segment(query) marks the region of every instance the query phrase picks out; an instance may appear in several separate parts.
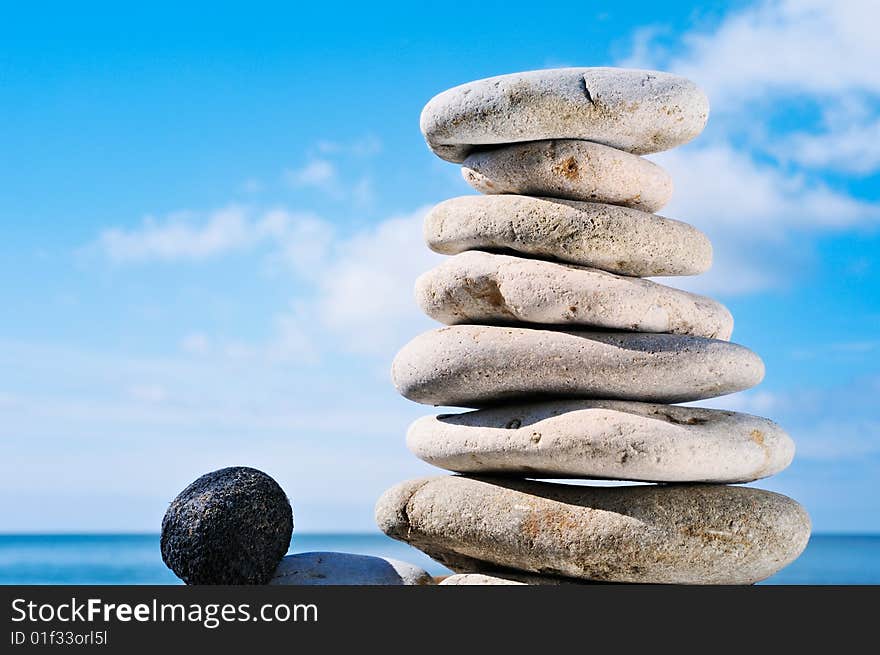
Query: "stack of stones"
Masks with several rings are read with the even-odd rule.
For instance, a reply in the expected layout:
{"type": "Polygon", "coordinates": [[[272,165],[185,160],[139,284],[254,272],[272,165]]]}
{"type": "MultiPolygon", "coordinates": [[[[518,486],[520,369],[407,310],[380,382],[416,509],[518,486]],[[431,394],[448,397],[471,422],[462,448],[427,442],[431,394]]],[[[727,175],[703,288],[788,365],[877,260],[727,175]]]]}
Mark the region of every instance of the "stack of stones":
{"type": "Polygon", "coordinates": [[[409,428],[408,446],[422,460],[459,474],[405,482],[387,491],[377,504],[377,523],[386,534],[414,545],[456,572],[445,584],[553,584],[582,581],[701,584],[749,584],[768,577],[797,558],[811,533],[808,514],[794,501],[776,493],[729,484],[753,481],[779,472],[793,460],[794,444],[781,428],[769,420],[736,412],[675,405],[744,390],[761,382],[765,368],[756,353],[730,342],[733,320],[728,310],[717,301],[650,281],[646,277],[700,274],[711,266],[712,244],[691,225],[654,214],[668,201],[673,184],[664,169],[638,156],[675,147],[699,135],[708,117],[708,100],[693,82],[666,73],[602,68],[570,68],[507,75],[466,84],[435,96],[422,111],[421,126],[429,147],[442,159],[461,164],[465,180],[483,194],[449,199],[433,209],[425,220],[428,247],[451,257],[416,281],[416,296],[425,313],[447,325],[414,338],[395,358],[392,375],[400,394],[419,403],[477,409],[419,419],[409,428]],[[617,486],[551,483],[540,479],[609,479],[663,484],[617,486]]]}

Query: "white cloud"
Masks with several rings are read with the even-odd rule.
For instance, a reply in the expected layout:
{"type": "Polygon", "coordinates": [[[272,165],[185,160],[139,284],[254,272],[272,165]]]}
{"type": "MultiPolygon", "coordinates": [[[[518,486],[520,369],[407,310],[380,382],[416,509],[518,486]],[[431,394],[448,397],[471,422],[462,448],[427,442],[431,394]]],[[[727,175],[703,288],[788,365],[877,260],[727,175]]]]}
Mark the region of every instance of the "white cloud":
{"type": "Polygon", "coordinates": [[[783,285],[806,254],[789,248],[790,237],[796,234],[835,230],[880,223],[880,206],[861,201],[800,174],[792,174],[770,164],[756,162],[746,152],[722,141],[703,146],[696,145],[658,154],[652,158],[669,171],[676,185],[671,203],[660,213],[689,223],[705,232],[712,239],[714,254],[712,270],[700,277],[663,279],[666,284],[706,293],[743,294],[783,285]]]}
{"type": "Polygon", "coordinates": [[[294,169],[288,169],[283,172],[283,178],[286,183],[294,187],[312,187],[324,190],[335,189],[338,183],[338,172],[336,166],[327,159],[313,159],[300,168],[294,169]]]}
{"type": "Polygon", "coordinates": [[[360,352],[393,354],[393,350],[431,322],[421,316],[414,299],[413,286],[416,277],[439,261],[440,257],[425,247],[422,229],[423,220],[427,207],[408,214],[389,218],[375,226],[338,243],[322,269],[316,303],[316,313],[322,323],[341,337],[346,346],[360,352]]]}
{"type": "Polygon", "coordinates": [[[0,392],[0,409],[14,408],[19,403],[19,399],[17,395],[5,392],[0,392]]]}
{"type": "Polygon", "coordinates": [[[855,90],[880,93],[880,78],[877,74],[877,63],[880,59],[880,43],[875,28],[880,18],[880,5],[872,0],[773,0],[727,15],[715,29],[690,33],[681,38],[686,48],[683,53],[658,52],[650,44],[656,32],[643,34],[637,42],[638,47],[627,63],[631,65],[652,65],[660,57],[664,67],[692,78],[707,90],[715,111],[751,106],[754,100],[764,101],[772,94],[811,94],[826,98],[855,90]]]}
{"type": "Polygon", "coordinates": [[[181,342],[181,349],[185,352],[189,354],[201,355],[206,354],[210,351],[211,345],[210,339],[204,333],[192,333],[184,337],[184,338],[181,342]]]}
{"type": "MultiPolygon", "coordinates": [[[[662,47],[663,29],[645,28],[636,38],[628,64],[671,70],[696,80],[708,93],[716,123],[752,134],[755,148],[765,149],[783,161],[796,163],[809,168],[833,170],[864,175],[880,169],[880,123],[876,108],[880,98],[880,77],[877,73],[880,49],[875,27],[880,19],[880,4],[871,0],[767,0],[728,15],[714,29],[693,32],[682,37],[683,48],[672,50],[662,47]],[[777,143],[763,144],[769,116],[792,109],[798,112],[798,133],[773,139],[777,143]],[[817,127],[804,130],[802,126],[813,122],[817,127]]],[[[785,126],[777,121],[776,128],[785,131],[785,126]]]]}
{"type": "Polygon", "coordinates": [[[158,260],[173,261],[206,259],[252,248],[269,243],[281,244],[290,263],[298,267],[307,267],[310,261],[321,256],[332,238],[332,227],[309,213],[296,213],[277,209],[259,213],[244,207],[232,206],[203,215],[195,212],[175,212],[163,219],[148,216],[140,226],[131,229],[113,228],[103,231],[88,250],[97,251],[116,263],[131,263],[158,260]]]}
{"type": "Polygon", "coordinates": [[[383,146],[380,138],[369,134],[349,142],[326,140],[319,141],[307,152],[308,160],[302,167],[283,170],[282,179],[285,184],[294,188],[311,188],[319,190],[337,200],[351,200],[356,207],[370,206],[374,200],[369,168],[364,169],[367,160],[381,152],[383,146]],[[361,175],[353,182],[348,181],[355,176],[351,168],[352,164],[361,168],[361,175]]]}
{"type": "Polygon", "coordinates": [[[353,155],[357,157],[371,157],[381,152],[383,148],[382,141],[376,135],[368,134],[349,142],[345,142],[330,140],[322,140],[317,143],[316,147],[319,152],[327,154],[342,154],[353,155]]]}
{"type": "Polygon", "coordinates": [[[303,277],[309,278],[317,275],[321,264],[327,256],[337,237],[336,230],[331,223],[313,214],[294,212],[282,209],[275,209],[267,212],[260,217],[253,219],[256,229],[263,232],[269,241],[276,249],[275,257],[284,265],[303,277]]]}
{"type": "Polygon", "coordinates": [[[348,235],[339,234],[331,223],[314,215],[275,209],[262,212],[240,208],[218,210],[198,219],[194,212],[176,214],[164,221],[149,219],[141,226],[132,230],[114,229],[105,231],[95,243],[101,252],[116,263],[200,259],[262,246],[268,263],[292,273],[300,285],[294,303],[276,316],[273,337],[263,345],[231,340],[219,342],[201,333],[186,335],[180,347],[189,354],[206,354],[209,350],[233,359],[274,358],[312,363],[320,359],[320,345],[327,346],[326,331],[334,335],[343,350],[390,357],[404,341],[432,323],[417,310],[412,291],[415,278],[442,258],[424,245],[422,225],[427,206],[413,212],[389,218],[377,224],[348,235]],[[187,215],[187,223],[177,217],[187,215]]]}
{"type": "Polygon", "coordinates": [[[880,420],[831,420],[825,419],[812,426],[796,430],[797,456],[814,460],[837,460],[858,459],[868,456],[880,454],[880,440],[874,436],[880,434],[880,420]]]}
{"type": "Polygon", "coordinates": [[[726,16],[714,29],[692,32],[679,39],[684,48],[671,49],[662,45],[664,30],[655,26],[642,29],[634,39],[633,51],[623,64],[671,70],[694,79],[709,93],[715,123],[753,134],[757,150],[767,135],[763,126],[771,115],[793,108],[809,120],[825,126],[823,132],[812,127],[768,145],[767,150],[779,158],[813,168],[864,174],[880,169],[880,120],[875,109],[880,98],[880,82],[876,62],[880,60],[880,44],[875,27],[880,17],[880,5],[872,0],[767,0],[726,16]]]}
{"type": "Polygon", "coordinates": [[[708,234],[716,251],[712,271],[698,278],[669,280],[673,285],[708,293],[749,293],[784,284],[810,254],[791,247],[793,237],[880,223],[880,205],[858,199],[823,182],[819,174],[828,170],[868,174],[880,166],[880,119],[867,96],[880,94],[880,78],[876,73],[876,61],[880,60],[880,44],[872,26],[880,16],[880,6],[873,2],[814,0],[798,1],[768,1],[728,14],[713,28],[685,34],[675,49],[663,45],[664,29],[653,25],[638,34],[626,64],[669,70],[691,77],[707,90],[713,109],[707,133],[690,146],[653,157],[671,172],[676,188],[671,204],[661,213],[691,223],[708,234]],[[824,126],[821,131],[799,127],[812,122],[824,126]]]}
{"type": "Polygon", "coordinates": [[[866,175],[880,169],[880,118],[857,124],[840,125],[820,133],[801,133],[792,136],[781,145],[776,154],[783,160],[790,160],[806,167],[820,169],[831,169],[859,175],[866,175]]]}
{"type": "Polygon", "coordinates": [[[122,262],[155,259],[202,259],[251,245],[256,235],[248,224],[243,208],[231,207],[214,213],[201,225],[193,225],[191,214],[184,212],[174,213],[162,221],[148,216],[139,228],[132,230],[115,228],[104,231],[99,237],[97,245],[110,259],[122,262]]]}
{"type": "Polygon", "coordinates": [[[128,387],[127,394],[130,398],[139,402],[154,404],[164,402],[168,397],[168,391],[163,385],[157,384],[138,384],[128,387]]]}
{"type": "Polygon", "coordinates": [[[370,207],[375,204],[375,194],[372,179],[366,176],[361,178],[358,182],[353,185],[351,192],[353,204],[357,207],[370,207]]]}
{"type": "Polygon", "coordinates": [[[746,152],[727,143],[715,143],[660,153],[652,158],[670,172],[675,182],[675,191],[670,205],[663,209],[700,227],[717,227],[760,234],[772,238],[781,237],[786,229],[843,228],[880,220],[880,207],[857,200],[802,175],[787,173],[777,167],[756,162],[746,152]]]}
{"type": "Polygon", "coordinates": [[[266,353],[269,359],[277,361],[290,361],[312,365],[320,362],[321,352],[316,337],[311,329],[311,312],[309,306],[305,306],[301,309],[292,308],[274,318],[274,334],[266,349],[266,353]]]}

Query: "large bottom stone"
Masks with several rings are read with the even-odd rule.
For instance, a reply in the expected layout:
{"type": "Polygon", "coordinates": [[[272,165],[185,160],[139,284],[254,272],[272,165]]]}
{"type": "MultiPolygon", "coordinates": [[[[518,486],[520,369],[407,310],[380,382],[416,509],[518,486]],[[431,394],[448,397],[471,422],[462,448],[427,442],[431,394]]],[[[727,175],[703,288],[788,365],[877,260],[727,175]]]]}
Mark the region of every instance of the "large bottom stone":
{"type": "Polygon", "coordinates": [[[346,553],[330,552],[310,552],[288,555],[283,558],[269,584],[274,585],[344,585],[348,586],[361,585],[429,585],[434,584],[432,577],[422,569],[412,564],[388,558],[346,553]]]}
{"type": "Polygon", "coordinates": [[[591,487],[524,481],[452,476],[407,481],[387,491],[377,503],[376,522],[388,536],[410,543],[457,572],[485,572],[485,563],[532,573],[610,582],[693,584],[750,584],[768,577],[794,560],[806,546],[810,533],[810,518],[798,503],[782,495],[753,488],[707,485],[591,487]]]}
{"type": "Polygon", "coordinates": [[[463,413],[424,417],[411,424],[406,441],[413,454],[431,464],[454,472],[545,478],[598,478],[661,482],[747,482],[773,475],[790,465],[795,450],[793,440],[774,422],[747,414],[712,409],[622,401],[596,400],[571,400],[506,406],[463,413]]]}

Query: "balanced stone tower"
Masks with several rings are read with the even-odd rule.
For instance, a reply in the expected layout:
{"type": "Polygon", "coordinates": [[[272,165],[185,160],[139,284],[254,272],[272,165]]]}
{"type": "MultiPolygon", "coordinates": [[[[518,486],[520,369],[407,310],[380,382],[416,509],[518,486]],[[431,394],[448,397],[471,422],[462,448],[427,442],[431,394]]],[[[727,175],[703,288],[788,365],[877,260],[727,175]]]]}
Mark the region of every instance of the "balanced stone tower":
{"type": "Polygon", "coordinates": [[[810,535],[810,518],[797,502],[776,493],[729,484],[754,481],[782,471],[793,460],[794,442],[775,422],[742,413],[677,405],[747,389],[761,382],[765,370],[759,356],[729,341],[734,322],[728,310],[716,301],[643,278],[701,274],[711,266],[712,247],[705,235],[690,225],[655,214],[670,198],[672,182],[664,169],[639,156],[684,144],[701,133],[710,111],[705,95],[693,82],[667,73],[605,68],[569,68],[504,75],[459,86],[434,97],[423,110],[420,125],[429,147],[441,158],[462,165],[463,178],[482,194],[450,199],[433,208],[424,221],[428,247],[451,257],[416,281],[417,302],[428,315],[447,325],[416,337],[397,354],[391,376],[406,398],[425,404],[471,408],[476,411],[425,417],[411,425],[406,442],[418,458],[458,474],[405,482],[387,491],[377,503],[377,523],[386,534],[411,544],[457,572],[443,584],[554,584],[583,581],[701,584],[750,584],[772,575],[800,555],[810,535]],[[538,479],[649,481],[660,484],[617,486],[550,483],[538,479]]]}

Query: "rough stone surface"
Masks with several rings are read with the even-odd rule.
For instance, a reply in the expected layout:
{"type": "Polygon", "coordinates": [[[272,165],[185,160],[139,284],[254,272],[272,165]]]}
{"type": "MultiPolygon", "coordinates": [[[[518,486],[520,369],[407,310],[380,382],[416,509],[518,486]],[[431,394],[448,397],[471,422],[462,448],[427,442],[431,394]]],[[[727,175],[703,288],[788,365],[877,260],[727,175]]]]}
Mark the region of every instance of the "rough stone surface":
{"type": "Polygon", "coordinates": [[[463,163],[461,176],[475,189],[486,194],[519,194],[606,203],[630,207],[648,212],[656,212],[669,201],[673,187],[671,178],[661,167],[646,159],[593,142],[573,140],[552,140],[520,143],[471,153],[463,163]]]}
{"type": "Polygon", "coordinates": [[[289,555],[283,558],[269,584],[276,585],[434,585],[433,578],[424,570],[414,565],[393,559],[355,554],[331,552],[311,552],[289,555]]]}
{"type": "Polygon", "coordinates": [[[554,586],[583,583],[577,580],[508,572],[494,572],[490,574],[477,573],[456,574],[449,576],[439,583],[440,585],[455,586],[478,586],[497,585],[536,586],[554,586]]]}
{"type": "Polygon", "coordinates": [[[544,259],[556,260],[600,269],[615,273],[639,277],[693,275],[705,272],[712,264],[712,246],[706,236],[688,224],[629,208],[606,204],[513,195],[478,196],[452,198],[435,206],[425,218],[424,229],[425,240],[431,249],[442,254],[455,254],[470,250],[510,251],[544,259]]]}
{"type": "Polygon", "coordinates": [[[452,257],[418,278],[416,285],[416,299],[422,310],[432,318],[449,325],[464,323],[528,323],[558,325],[580,325],[627,331],[676,333],[728,340],[733,328],[733,317],[723,305],[706,297],[671,288],[651,281],[570,265],[470,250],[452,257]]]}
{"type": "Polygon", "coordinates": [[[284,492],[271,477],[260,471],[245,467],[230,467],[203,475],[188,486],[172,501],[163,519],[160,545],[163,562],[187,584],[266,584],[289,547],[293,528],[292,509],[284,492]]]}
{"type": "Polygon", "coordinates": [[[753,488],[719,485],[658,485],[618,487],[588,487],[527,481],[448,476],[405,482],[390,489],[378,501],[376,512],[377,525],[389,536],[410,543],[459,573],[486,571],[480,561],[532,573],[613,582],[693,584],[750,584],[768,577],[795,559],[805,547],[810,534],[810,520],[803,507],[785,496],[753,488]]]}
{"type": "Polygon", "coordinates": [[[398,353],[392,365],[392,379],[399,392],[409,399],[425,404],[474,407],[522,399],[579,397],[619,399],[666,403],[683,402],[718,396],[749,388],[759,383],[765,373],[762,360],[747,348],[724,341],[679,335],[612,332],[581,332],[509,327],[460,325],[441,328],[417,336],[398,353]]]}
{"type": "Polygon", "coordinates": [[[740,483],[771,476],[788,467],[796,451],[792,439],[774,422],[747,414],[712,409],[608,400],[573,400],[499,407],[463,413],[424,417],[411,424],[406,441],[411,451],[426,462],[455,472],[545,478],[603,478],[640,481],[740,483]]]}
{"type": "Polygon", "coordinates": [[[516,73],[475,81],[444,91],[431,99],[421,112],[420,127],[428,145],[441,159],[461,163],[475,147],[547,139],[579,139],[597,142],[632,153],[641,154],[663,151],[683,144],[700,134],[708,118],[709,104],[704,92],[690,80],[664,72],[614,68],[561,68],[516,73]]]}

